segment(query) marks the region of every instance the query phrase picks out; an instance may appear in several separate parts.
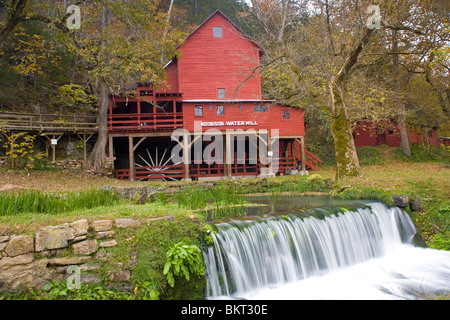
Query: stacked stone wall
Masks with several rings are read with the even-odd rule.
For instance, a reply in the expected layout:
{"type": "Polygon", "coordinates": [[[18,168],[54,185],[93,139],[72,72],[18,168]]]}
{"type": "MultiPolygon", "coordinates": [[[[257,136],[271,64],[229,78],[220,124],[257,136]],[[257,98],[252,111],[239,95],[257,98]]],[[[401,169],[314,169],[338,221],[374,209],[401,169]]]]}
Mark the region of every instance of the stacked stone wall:
{"type": "MultiPolygon", "coordinates": [[[[96,282],[101,282],[104,275],[100,271],[100,261],[108,261],[111,255],[108,249],[117,246],[116,232],[120,229],[133,229],[147,226],[156,220],[174,220],[174,215],[157,218],[150,218],[143,220],[126,218],[94,220],[83,219],[67,223],[42,227],[39,231],[16,235],[10,230],[0,228],[0,292],[14,292],[21,289],[41,288],[53,280],[61,281],[71,277],[71,266],[76,266],[80,272],[80,280],[85,283],[96,282]]],[[[109,282],[126,282],[130,279],[133,266],[137,265],[136,252],[130,252],[130,262],[125,265],[122,264],[108,270],[106,275],[109,282]]]]}

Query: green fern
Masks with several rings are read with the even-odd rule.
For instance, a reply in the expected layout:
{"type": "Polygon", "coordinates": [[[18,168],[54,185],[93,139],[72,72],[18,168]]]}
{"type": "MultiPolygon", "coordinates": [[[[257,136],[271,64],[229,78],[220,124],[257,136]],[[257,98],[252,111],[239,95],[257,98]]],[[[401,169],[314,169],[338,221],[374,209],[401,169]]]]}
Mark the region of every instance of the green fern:
{"type": "Polygon", "coordinates": [[[174,287],[176,276],[184,276],[187,281],[189,281],[191,274],[197,276],[203,275],[204,271],[203,261],[200,248],[196,245],[189,245],[182,241],[174,244],[166,253],[166,261],[163,272],[166,276],[168,282],[171,287],[174,287]]]}

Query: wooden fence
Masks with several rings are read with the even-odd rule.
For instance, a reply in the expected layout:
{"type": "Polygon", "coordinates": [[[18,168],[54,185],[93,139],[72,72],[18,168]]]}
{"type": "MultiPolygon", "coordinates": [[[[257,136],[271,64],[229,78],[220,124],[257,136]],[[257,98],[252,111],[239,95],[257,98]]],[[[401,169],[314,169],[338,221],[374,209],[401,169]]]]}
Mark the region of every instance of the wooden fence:
{"type": "Polygon", "coordinates": [[[96,122],[96,116],[70,115],[42,114],[20,113],[0,113],[0,129],[15,131],[53,132],[95,132],[99,130],[96,122]]]}

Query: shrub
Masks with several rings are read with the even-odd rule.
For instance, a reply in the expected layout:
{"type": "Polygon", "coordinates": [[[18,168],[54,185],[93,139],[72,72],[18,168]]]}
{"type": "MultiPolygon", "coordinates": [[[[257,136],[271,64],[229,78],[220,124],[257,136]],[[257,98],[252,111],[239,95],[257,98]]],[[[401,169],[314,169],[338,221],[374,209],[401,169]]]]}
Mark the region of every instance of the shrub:
{"type": "Polygon", "coordinates": [[[188,245],[183,241],[176,243],[170,248],[166,254],[166,262],[164,268],[164,273],[170,286],[174,288],[175,282],[175,276],[184,276],[188,282],[190,279],[190,275],[199,276],[203,275],[204,272],[203,259],[200,248],[196,245],[188,245]]]}
{"type": "Polygon", "coordinates": [[[323,179],[320,175],[316,174],[311,174],[313,175],[308,176],[306,180],[307,183],[310,191],[325,192],[329,191],[331,188],[333,183],[331,179],[323,179]]]}

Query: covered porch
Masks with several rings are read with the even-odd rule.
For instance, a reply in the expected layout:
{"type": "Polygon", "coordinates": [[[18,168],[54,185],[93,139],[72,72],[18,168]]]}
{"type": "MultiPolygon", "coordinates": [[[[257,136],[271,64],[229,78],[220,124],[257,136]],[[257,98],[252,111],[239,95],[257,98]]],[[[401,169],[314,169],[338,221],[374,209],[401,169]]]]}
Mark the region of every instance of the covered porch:
{"type": "Polygon", "coordinates": [[[160,92],[150,87],[138,87],[138,93],[136,97],[111,97],[108,115],[108,128],[110,133],[152,132],[173,130],[183,127],[183,117],[181,101],[182,94],[177,92],[172,93],[168,92],[160,92]]]}

